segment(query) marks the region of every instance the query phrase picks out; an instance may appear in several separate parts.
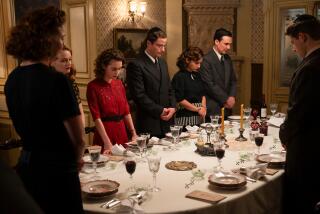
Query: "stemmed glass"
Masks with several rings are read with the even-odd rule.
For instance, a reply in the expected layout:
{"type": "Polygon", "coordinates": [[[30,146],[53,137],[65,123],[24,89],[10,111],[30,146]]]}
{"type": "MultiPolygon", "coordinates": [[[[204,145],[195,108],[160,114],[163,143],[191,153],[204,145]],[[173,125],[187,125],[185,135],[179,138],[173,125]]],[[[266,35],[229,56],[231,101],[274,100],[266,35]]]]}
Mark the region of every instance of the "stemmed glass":
{"type": "Polygon", "coordinates": [[[278,104],[276,103],[270,103],[270,110],[272,114],[272,116],[274,116],[277,110],[278,106],[278,104]]]}
{"type": "Polygon", "coordinates": [[[146,147],[146,143],[147,137],[146,135],[141,135],[137,137],[136,142],[139,149],[140,154],[140,158],[139,162],[146,162],[143,159],[143,152],[146,147]]]}
{"type": "Polygon", "coordinates": [[[94,176],[91,178],[96,179],[100,178],[101,177],[97,176],[97,163],[100,157],[101,147],[102,146],[95,145],[93,146],[91,146],[87,147],[89,152],[90,158],[92,162],[92,164],[94,171],[94,176]]]}
{"type": "Polygon", "coordinates": [[[249,126],[249,120],[251,112],[251,108],[249,107],[247,107],[243,109],[244,117],[247,125],[248,124],[249,126]]]}
{"type": "Polygon", "coordinates": [[[255,143],[258,149],[257,154],[258,155],[260,155],[260,147],[262,146],[264,138],[264,134],[258,133],[260,134],[256,134],[255,139],[254,137],[255,143]]]}
{"type": "Polygon", "coordinates": [[[211,143],[210,136],[213,131],[213,126],[210,124],[206,124],[205,129],[205,130],[207,134],[207,143],[205,144],[210,145],[211,143]]]}
{"type": "Polygon", "coordinates": [[[146,138],[146,145],[144,149],[143,148],[144,155],[146,155],[146,151],[148,147],[150,137],[150,133],[142,133],[139,135],[146,138]]]}
{"type": "Polygon", "coordinates": [[[214,144],[216,157],[217,157],[219,165],[218,166],[217,168],[216,166],[216,170],[219,172],[221,172],[223,168],[222,165],[222,158],[223,158],[225,154],[226,144],[225,146],[225,141],[224,139],[220,139],[219,141],[214,144]]]}
{"type": "Polygon", "coordinates": [[[178,148],[176,148],[177,139],[179,135],[179,130],[181,129],[177,126],[170,126],[170,129],[173,140],[174,148],[174,150],[178,148]]]}
{"type": "Polygon", "coordinates": [[[157,188],[156,181],[156,175],[159,170],[160,167],[161,157],[154,155],[156,156],[151,156],[147,157],[150,173],[151,171],[153,174],[153,187],[151,189],[152,192],[157,192],[161,190],[158,186],[157,188]]]}
{"type": "Polygon", "coordinates": [[[130,179],[131,185],[128,189],[128,192],[135,192],[135,186],[133,180],[133,174],[135,171],[136,167],[136,163],[135,159],[131,157],[127,157],[124,161],[127,173],[131,174],[130,175],[130,179]]]}

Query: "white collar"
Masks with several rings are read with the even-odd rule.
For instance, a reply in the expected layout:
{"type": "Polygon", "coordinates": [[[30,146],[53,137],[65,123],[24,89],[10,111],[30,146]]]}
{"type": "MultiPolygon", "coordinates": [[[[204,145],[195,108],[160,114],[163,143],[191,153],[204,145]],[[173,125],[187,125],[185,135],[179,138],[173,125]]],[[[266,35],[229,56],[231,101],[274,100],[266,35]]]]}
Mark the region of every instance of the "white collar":
{"type": "Polygon", "coordinates": [[[221,61],[221,58],[222,56],[215,48],[214,46],[213,49],[214,51],[218,57],[219,61],[221,61]]]}
{"type": "Polygon", "coordinates": [[[151,59],[153,63],[156,63],[156,59],[154,58],[145,50],[145,54],[151,59]]]}

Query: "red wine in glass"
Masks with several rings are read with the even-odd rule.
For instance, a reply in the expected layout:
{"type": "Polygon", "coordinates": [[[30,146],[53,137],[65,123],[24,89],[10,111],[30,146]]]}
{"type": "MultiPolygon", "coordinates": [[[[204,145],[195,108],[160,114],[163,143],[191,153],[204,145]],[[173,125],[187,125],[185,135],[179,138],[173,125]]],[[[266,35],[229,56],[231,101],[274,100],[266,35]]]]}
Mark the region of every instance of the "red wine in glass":
{"type": "Polygon", "coordinates": [[[255,137],[255,144],[257,145],[258,149],[258,156],[260,153],[260,148],[263,143],[264,137],[263,139],[263,134],[259,134],[259,135],[255,137]]]}
{"type": "Polygon", "coordinates": [[[256,137],[255,138],[255,143],[259,148],[263,143],[263,137],[258,136],[256,137]]]}
{"type": "Polygon", "coordinates": [[[128,172],[132,177],[132,175],[135,171],[136,167],[136,162],[132,160],[127,161],[125,164],[127,173],[128,172]]]}
{"type": "Polygon", "coordinates": [[[218,159],[222,159],[224,157],[225,151],[224,149],[219,148],[215,150],[216,155],[218,159]]]}

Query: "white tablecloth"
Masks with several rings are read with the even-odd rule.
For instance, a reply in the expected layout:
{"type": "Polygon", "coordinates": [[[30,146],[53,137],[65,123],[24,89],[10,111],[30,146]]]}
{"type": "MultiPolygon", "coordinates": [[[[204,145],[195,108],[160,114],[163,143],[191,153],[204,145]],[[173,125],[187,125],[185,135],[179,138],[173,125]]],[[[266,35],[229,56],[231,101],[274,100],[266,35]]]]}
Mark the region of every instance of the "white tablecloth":
{"type": "MultiPolygon", "coordinates": [[[[281,207],[281,178],[284,170],[281,170],[274,175],[266,175],[264,179],[256,182],[257,183],[247,182],[246,187],[236,190],[224,190],[213,188],[208,184],[208,176],[212,173],[213,167],[218,165],[217,157],[204,157],[194,152],[196,148],[193,142],[190,140],[182,144],[181,148],[177,151],[163,151],[163,146],[154,146],[153,149],[157,150],[162,158],[159,172],[157,174],[157,186],[161,188],[161,192],[149,193],[146,201],[140,205],[146,213],[218,213],[241,213],[245,214],[274,213],[280,213],[281,207]],[[204,179],[196,182],[187,190],[184,185],[190,182],[192,175],[191,171],[175,171],[166,169],[165,164],[171,161],[179,161],[179,160],[195,162],[199,169],[204,169],[207,171],[204,179]],[[228,197],[218,203],[212,204],[184,197],[194,190],[198,190],[221,194],[228,197]]],[[[89,200],[85,198],[83,203],[85,211],[89,213],[110,213],[115,212],[111,209],[104,209],[99,207],[103,202],[115,197],[122,198],[126,190],[131,184],[123,162],[119,162],[113,170],[109,163],[104,167],[98,169],[99,175],[104,179],[109,179],[121,183],[117,194],[109,197],[97,200],[89,200]]],[[[247,166],[256,164],[254,160],[244,162],[237,165],[241,154],[248,152],[256,152],[254,142],[252,148],[246,151],[238,151],[234,149],[227,149],[222,162],[224,169],[229,170],[243,166],[247,166]]],[[[133,175],[133,179],[136,186],[152,186],[152,175],[148,168],[147,162],[143,163],[137,163],[136,171],[133,175]]],[[[269,127],[269,135],[265,137],[264,142],[261,148],[261,153],[269,153],[276,150],[281,150],[282,148],[278,139],[278,129],[273,127],[269,127]]],[[[233,134],[226,130],[227,138],[234,138],[237,134],[237,129],[233,129],[233,134]]],[[[80,177],[82,181],[86,181],[92,175],[81,173],[80,177]]],[[[244,136],[248,137],[247,131],[244,136]]]]}

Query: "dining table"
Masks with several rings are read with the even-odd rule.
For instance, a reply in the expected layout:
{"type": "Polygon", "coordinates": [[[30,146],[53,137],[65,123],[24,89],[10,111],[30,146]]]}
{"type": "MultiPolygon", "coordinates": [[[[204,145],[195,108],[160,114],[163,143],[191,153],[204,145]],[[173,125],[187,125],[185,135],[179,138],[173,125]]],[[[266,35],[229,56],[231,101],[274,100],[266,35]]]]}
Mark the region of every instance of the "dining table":
{"type": "MultiPolygon", "coordinates": [[[[199,138],[187,134],[186,138],[180,139],[177,145],[177,150],[168,149],[168,145],[154,145],[146,151],[142,160],[137,162],[136,169],[131,180],[123,161],[108,161],[97,169],[98,176],[103,180],[111,180],[119,183],[118,191],[114,194],[99,198],[92,198],[83,196],[83,206],[86,213],[119,213],[116,207],[107,209],[100,206],[113,198],[126,199],[128,189],[134,185],[136,189],[144,191],[144,199],[140,206],[140,212],[149,213],[188,213],[203,214],[208,213],[223,214],[236,213],[238,214],[281,213],[282,179],[284,171],[282,167],[278,167],[274,169],[272,174],[266,174],[257,180],[246,180],[246,184],[240,188],[232,189],[220,188],[209,182],[209,177],[216,172],[216,168],[218,165],[217,157],[202,155],[196,152],[197,148],[196,144],[199,138]],[[161,157],[160,168],[156,175],[156,184],[161,190],[157,192],[149,191],[153,184],[153,175],[149,170],[148,163],[145,156],[156,154],[161,157]],[[194,191],[199,191],[215,195],[223,196],[223,200],[216,202],[209,202],[186,197],[186,195],[194,191]],[[169,169],[165,165],[172,161],[187,161],[192,162],[196,165],[196,169],[180,171],[169,169]],[[197,171],[201,172],[203,176],[196,176],[197,171]]],[[[230,173],[235,172],[242,167],[246,167],[253,166],[259,163],[256,159],[257,147],[253,141],[249,138],[249,126],[245,126],[243,136],[248,139],[245,141],[239,141],[235,140],[239,135],[239,124],[235,122],[231,125],[225,127],[226,144],[228,145],[221,163],[224,171],[230,173]]],[[[269,125],[267,134],[264,138],[263,143],[260,149],[260,154],[270,154],[276,152],[284,152],[278,136],[279,128],[269,125]]],[[[82,184],[89,182],[93,172],[89,168],[80,172],[80,179],[82,184]]],[[[204,130],[199,134],[205,142],[206,140],[206,134],[204,130]]],[[[139,159],[138,152],[136,158],[139,159]]]]}

